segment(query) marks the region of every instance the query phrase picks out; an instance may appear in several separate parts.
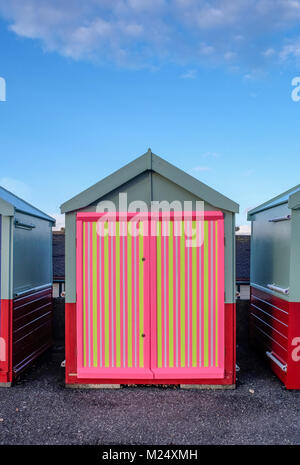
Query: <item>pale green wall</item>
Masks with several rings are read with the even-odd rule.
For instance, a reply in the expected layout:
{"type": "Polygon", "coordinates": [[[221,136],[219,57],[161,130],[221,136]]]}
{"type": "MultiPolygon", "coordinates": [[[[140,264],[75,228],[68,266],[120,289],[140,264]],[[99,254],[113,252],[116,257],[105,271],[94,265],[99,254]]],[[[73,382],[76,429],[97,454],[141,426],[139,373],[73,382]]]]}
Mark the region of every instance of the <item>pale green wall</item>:
{"type": "MultiPolygon", "coordinates": [[[[193,204],[192,209],[195,210],[196,206],[196,201],[203,200],[188,191],[177,185],[167,179],[156,173],[152,173],[152,200],[156,201],[160,201],[165,200],[171,203],[172,201],[177,200],[181,202],[183,209],[184,201],[191,201],[193,204]]],[[[204,204],[204,209],[208,211],[211,210],[218,210],[206,202],[204,204]]]]}
{"type": "Polygon", "coordinates": [[[300,302],[300,210],[292,210],[291,229],[291,233],[290,270],[290,291],[289,300],[292,302],[300,302]]]}
{"type": "Polygon", "coordinates": [[[14,295],[21,292],[25,292],[34,288],[50,284],[52,284],[52,277],[53,273],[52,266],[52,223],[23,213],[16,212],[14,219],[22,223],[35,225],[34,229],[23,229],[13,225],[14,236],[13,265],[13,291],[14,295]]]}
{"type": "MultiPolygon", "coordinates": [[[[252,221],[251,258],[251,283],[265,289],[268,284],[274,284],[282,288],[286,288],[290,287],[290,266],[291,244],[291,221],[269,222],[269,220],[279,217],[283,217],[292,214],[286,203],[257,213],[251,217],[252,221]]],[[[290,297],[268,290],[272,294],[279,296],[287,301],[290,297]]]]}
{"type": "Polygon", "coordinates": [[[12,228],[13,216],[6,216],[2,215],[1,238],[1,284],[1,299],[12,299],[12,267],[13,245],[13,233],[12,228]]]}
{"type": "Polygon", "coordinates": [[[225,303],[235,303],[236,299],[236,274],[235,241],[235,214],[224,211],[224,226],[225,246],[224,250],[225,272],[225,303]]]}
{"type": "Polygon", "coordinates": [[[72,212],[65,215],[65,289],[66,295],[65,299],[66,303],[76,303],[76,213],[72,212]]]}

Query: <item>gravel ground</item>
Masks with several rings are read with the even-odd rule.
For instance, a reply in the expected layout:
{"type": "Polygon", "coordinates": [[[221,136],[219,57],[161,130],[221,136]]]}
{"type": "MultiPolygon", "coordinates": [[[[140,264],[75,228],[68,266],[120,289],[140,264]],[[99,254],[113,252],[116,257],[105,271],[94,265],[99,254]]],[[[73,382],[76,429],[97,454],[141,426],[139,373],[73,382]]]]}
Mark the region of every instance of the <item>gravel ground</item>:
{"type": "MultiPolygon", "coordinates": [[[[68,390],[64,388],[64,372],[60,365],[63,355],[57,349],[43,357],[31,368],[12,389],[0,388],[0,444],[135,444],[171,445],[176,444],[300,444],[300,391],[287,391],[258,357],[247,348],[245,323],[238,339],[238,361],[240,368],[236,390],[201,391],[151,387],[123,388],[119,390],[68,390]]],[[[244,315],[245,304],[239,304],[239,315],[244,315]]]]}

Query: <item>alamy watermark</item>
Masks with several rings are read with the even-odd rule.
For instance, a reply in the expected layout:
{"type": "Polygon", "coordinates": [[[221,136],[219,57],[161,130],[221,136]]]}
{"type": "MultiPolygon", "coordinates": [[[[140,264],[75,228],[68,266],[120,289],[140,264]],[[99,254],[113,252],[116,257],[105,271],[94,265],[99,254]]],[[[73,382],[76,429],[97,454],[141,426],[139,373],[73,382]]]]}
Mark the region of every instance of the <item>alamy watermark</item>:
{"type": "Polygon", "coordinates": [[[6,360],[6,343],[4,338],[2,337],[0,337],[0,362],[5,362],[6,360]]]}
{"type": "Polygon", "coordinates": [[[102,201],[97,204],[96,212],[102,214],[97,221],[97,234],[100,236],[116,236],[116,224],[117,216],[120,223],[118,235],[136,237],[140,235],[145,237],[150,236],[169,236],[171,232],[170,220],[172,219],[174,223],[174,237],[185,236],[186,244],[187,247],[199,247],[203,242],[203,229],[200,224],[205,220],[204,201],[195,201],[195,208],[192,201],[186,201],[182,202],[177,200],[170,202],[166,201],[151,201],[150,209],[145,201],[139,200],[133,201],[128,205],[126,193],[119,193],[118,206],[112,201],[102,201]],[[149,218],[149,222],[144,220],[149,218]],[[157,222],[158,218],[162,221],[157,222]]]}
{"type": "Polygon", "coordinates": [[[291,97],[294,102],[299,102],[300,100],[300,77],[294,77],[292,81],[292,86],[295,88],[292,90],[291,97]]]}
{"type": "Polygon", "coordinates": [[[294,337],[292,341],[292,345],[294,348],[292,351],[292,360],[295,362],[299,362],[300,360],[300,337],[294,337]]]}
{"type": "Polygon", "coordinates": [[[5,102],[6,100],[6,82],[4,78],[0,76],[0,102],[5,102]]]}

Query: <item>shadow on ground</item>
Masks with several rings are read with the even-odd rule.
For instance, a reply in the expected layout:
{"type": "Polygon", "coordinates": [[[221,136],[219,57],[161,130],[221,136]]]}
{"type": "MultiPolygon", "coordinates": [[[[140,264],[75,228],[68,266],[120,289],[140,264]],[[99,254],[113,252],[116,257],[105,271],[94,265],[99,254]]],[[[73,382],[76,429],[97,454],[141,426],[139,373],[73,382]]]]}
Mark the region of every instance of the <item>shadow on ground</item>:
{"type": "Polygon", "coordinates": [[[64,373],[60,365],[64,357],[62,341],[59,337],[53,350],[44,356],[10,389],[0,389],[0,444],[182,444],[300,444],[300,391],[287,391],[258,356],[249,350],[247,340],[247,302],[239,302],[237,312],[238,331],[237,340],[238,362],[240,369],[236,390],[201,391],[197,390],[185,391],[179,389],[139,388],[125,388],[117,391],[85,390],[68,390],[64,388],[64,373]]]}

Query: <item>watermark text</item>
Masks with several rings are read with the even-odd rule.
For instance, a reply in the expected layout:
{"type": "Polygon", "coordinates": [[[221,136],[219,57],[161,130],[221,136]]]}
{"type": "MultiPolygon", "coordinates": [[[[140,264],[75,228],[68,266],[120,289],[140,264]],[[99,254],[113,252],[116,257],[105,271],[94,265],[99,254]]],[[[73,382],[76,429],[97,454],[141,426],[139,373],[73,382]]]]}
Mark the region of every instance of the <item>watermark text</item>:
{"type": "Polygon", "coordinates": [[[6,82],[4,78],[0,76],[0,102],[5,102],[6,100],[6,82]]]}
{"type": "Polygon", "coordinates": [[[292,90],[291,97],[294,102],[299,102],[300,100],[300,77],[294,77],[292,81],[292,86],[295,88],[292,90]]]}

